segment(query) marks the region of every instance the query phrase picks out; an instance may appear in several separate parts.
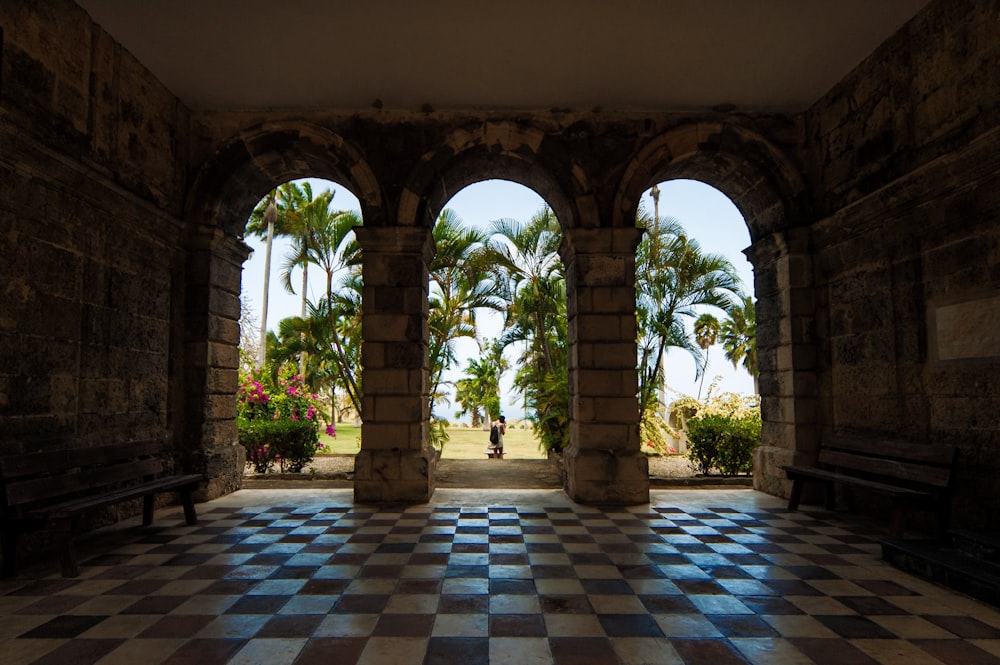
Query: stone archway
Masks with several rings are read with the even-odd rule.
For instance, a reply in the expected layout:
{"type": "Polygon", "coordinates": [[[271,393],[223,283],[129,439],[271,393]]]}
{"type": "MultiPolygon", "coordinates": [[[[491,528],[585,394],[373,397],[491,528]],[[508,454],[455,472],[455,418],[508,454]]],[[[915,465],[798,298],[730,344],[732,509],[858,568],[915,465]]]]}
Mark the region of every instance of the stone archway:
{"type": "Polygon", "coordinates": [[[650,141],[627,169],[615,206],[615,213],[624,217],[634,214],[639,196],[652,184],[674,178],[696,179],[712,186],[727,195],[745,217],[752,243],[745,252],[754,268],[757,305],[757,348],[764,438],[754,463],[754,488],[780,495],[785,494],[785,478],[779,467],[814,453],[818,435],[816,420],[817,386],[813,373],[817,363],[812,331],[815,314],[811,293],[812,275],[808,229],[809,203],[800,170],[790,158],[760,134],[743,127],[714,121],[677,126],[650,141]]]}
{"type": "MultiPolygon", "coordinates": [[[[639,449],[636,385],[635,308],[634,286],[635,248],[641,233],[630,223],[626,228],[608,229],[608,214],[601,214],[588,172],[578,167],[564,146],[548,146],[552,136],[540,129],[512,121],[490,122],[453,132],[440,149],[427,155],[416,168],[401,197],[399,223],[406,228],[429,228],[450,196],[472,182],[498,177],[530,187],[548,202],[563,228],[564,240],[560,253],[566,267],[569,328],[569,385],[570,443],[565,452],[566,492],[575,500],[586,503],[642,503],[648,501],[648,462],[639,449]]],[[[426,284],[426,253],[423,273],[412,275],[412,282],[426,284]]],[[[414,311],[414,321],[426,322],[426,311],[418,317],[414,311]]],[[[422,423],[427,421],[426,408],[418,413],[422,423]]],[[[417,414],[416,403],[410,405],[411,413],[417,414]]],[[[419,301],[426,307],[426,291],[419,301]]]]}
{"type": "Polygon", "coordinates": [[[250,249],[242,242],[244,227],[253,207],[269,190],[286,181],[304,177],[326,178],[350,189],[358,196],[365,218],[384,218],[382,197],[373,174],[354,146],[332,131],[306,123],[284,122],[259,125],[236,135],[208,159],[195,178],[185,207],[187,220],[185,326],[175,333],[183,336],[183,361],[177,370],[183,374],[184,395],[181,447],[192,469],[204,473],[209,480],[205,494],[211,498],[240,488],[243,467],[243,449],[238,445],[235,422],[235,397],[237,386],[241,272],[250,249]]]}
{"type": "Polygon", "coordinates": [[[355,462],[355,499],[359,501],[427,501],[433,492],[437,453],[429,444],[428,264],[433,254],[432,230],[438,214],[452,195],[471,183],[499,176],[532,188],[549,202],[560,221],[576,218],[570,197],[557,180],[539,162],[537,151],[544,138],[544,132],[508,121],[452,130],[437,149],[424,155],[413,168],[401,192],[394,225],[381,228],[367,227],[357,232],[363,251],[364,295],[363,324],[364,353],[363,382],[365,388],[362,448],[355,462]]]}

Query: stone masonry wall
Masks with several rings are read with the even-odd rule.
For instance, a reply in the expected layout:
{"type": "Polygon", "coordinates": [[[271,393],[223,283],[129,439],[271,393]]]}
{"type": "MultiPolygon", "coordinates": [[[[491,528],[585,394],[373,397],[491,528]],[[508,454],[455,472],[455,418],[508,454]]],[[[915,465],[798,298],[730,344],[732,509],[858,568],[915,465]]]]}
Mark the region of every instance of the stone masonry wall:
{"type": "Polygon", "coordinates": [[[62,0],[41,3],[13,0],[0,3],[0,239],[4,259],[0,261],[0,454],[69,446],[89,446],[146,437],[161,438],[171,445],[180,415],[180,382],[175,381],[181,340],[177,333],[184,300],[182,240],[183,162],[188,114],[177,100],[73,3],[62,0]]]}
{"type": "Polygon", "coordinates": [[[1000,280],[1000,81],[996,74],[1000,61],[1000,4],[985,0],[965,3],[933,3],[817,104],[807,119],[810,143],[817,156],[812,175],[822,218],[812,229],[821,429],[885,433],[926,444],[949,443],[960,448],[953,519],[958,525],[995,527],[1000,499],[996,478],[1000,476],[1000,349],[997,333],[1000,280]]]}

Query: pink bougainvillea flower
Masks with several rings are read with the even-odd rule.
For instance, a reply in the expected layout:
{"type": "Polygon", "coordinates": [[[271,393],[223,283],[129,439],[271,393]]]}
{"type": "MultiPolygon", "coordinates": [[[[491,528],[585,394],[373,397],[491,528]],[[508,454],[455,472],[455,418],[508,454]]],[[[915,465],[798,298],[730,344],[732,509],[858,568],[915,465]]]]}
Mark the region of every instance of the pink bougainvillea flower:
{"type": "Polygon", "coordinates": [[[325,431],[327,435],[335,438],[337,436],[336,431],[335,425],[333,423],[329,423],[326,427],[325,431]]]}

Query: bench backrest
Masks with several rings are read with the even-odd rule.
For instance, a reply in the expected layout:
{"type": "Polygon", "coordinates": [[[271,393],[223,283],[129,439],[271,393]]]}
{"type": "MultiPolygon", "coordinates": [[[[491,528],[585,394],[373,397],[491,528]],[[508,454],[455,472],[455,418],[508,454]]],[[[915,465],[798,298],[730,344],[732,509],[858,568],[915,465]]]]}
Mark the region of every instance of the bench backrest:
{"type": "Polygon", "coordinates": [[[149,440],[89,448],[49,451],[29,454],[0,457],[0,484],[2,484],[4,505],[11,507],[47,502],[123,485],[160,474],[163,470],[163,463],[160,457],[161,445],[159,441],[149,440]]]}
{"type": "Polygon", "coordinates": [[[953,446],[911,443],[896,440],[840,435],[828,435],[824,437],[819,457],[820,464],[845,470],[857,471],[866,476],[875,476],[905,481],[909,484],[945,488],[950,484],[952,468],[957,450],[953,446]]]}

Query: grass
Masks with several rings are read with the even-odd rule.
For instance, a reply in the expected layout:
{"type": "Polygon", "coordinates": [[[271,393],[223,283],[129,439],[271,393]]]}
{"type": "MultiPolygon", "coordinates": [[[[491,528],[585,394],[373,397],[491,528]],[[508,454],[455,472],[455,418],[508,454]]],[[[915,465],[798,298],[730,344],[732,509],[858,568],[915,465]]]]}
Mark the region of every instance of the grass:
{"type": "MultiPolygon", "coordinates": [[[[447,430],[450,438],[443,448],[442,457],[448,459],[486,459],[485,451],[488,444],[488,432],[483,430],[458,427],[452,427],[447,430]]],[[[539,448],[537,440],[531,429],[521,429],[509,428],[504,438],[505,457],[509,459],[543,459],[547,456],[539,448]]],[[[332,438],[321,434],[320,440],[327,447],[324,454],[357,454],[360,449],[360,429],[347,424],[337,424],[337,438],[332,438]]]]}

